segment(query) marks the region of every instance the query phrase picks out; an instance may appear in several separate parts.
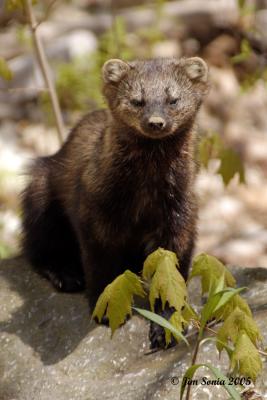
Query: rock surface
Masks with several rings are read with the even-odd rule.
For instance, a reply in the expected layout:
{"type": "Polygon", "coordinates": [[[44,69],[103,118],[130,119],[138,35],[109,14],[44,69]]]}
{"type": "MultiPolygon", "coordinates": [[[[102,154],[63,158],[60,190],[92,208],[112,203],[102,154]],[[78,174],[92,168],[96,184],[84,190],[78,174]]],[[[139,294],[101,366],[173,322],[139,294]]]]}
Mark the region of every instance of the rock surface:
{"type": "MultiPolygon", "coordinates": [[[[183,344],[168,350],[149,354],[148,331],[148,323],[139,317],[135,316],[116,332],[111,341],[109,328],[101,327],[90,321],[86,301],[82,294],[71,295],[56,293],[48,282],[33,272],[22,258],[0,261],[0,400],[109,400],[151,400],[155,399],[174,400],[178,399],[181,378],[190,362],[191,355],[183,344]]],[[[256,319],[262,331],[265,344],[267,340],[267,270],[258,268],[250,269],[235,268],[233,271],[239,284],[250,287],[246,295],[255,313],[256,319]]],[[[209,399],[227,399],[227,394],[220,386],[192,386],[192,398],[200,400],[209,399]]],[[[220,363],[213,343],[202,346],[198,361],[209,362],[227,372],[227,359],[223,353],[220,363]]],[[[263,395],[267,397],[267,370],[265,365],[262,377],[258,379],[255,389],[263,395]]],[[[194,303],[200,303],[200,299],[197,294],[198,281],[191,283],[190,291],[194,303]]],[[[207,371],[201,369],[199,377],[208,376],[207,371]]]]}

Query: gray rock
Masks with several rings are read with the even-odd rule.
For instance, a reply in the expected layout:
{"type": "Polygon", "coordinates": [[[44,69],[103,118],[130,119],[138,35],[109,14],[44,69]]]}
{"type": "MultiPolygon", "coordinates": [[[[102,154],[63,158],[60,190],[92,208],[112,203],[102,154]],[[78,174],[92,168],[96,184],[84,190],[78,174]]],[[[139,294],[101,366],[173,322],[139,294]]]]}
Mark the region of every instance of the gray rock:
{"type": "MultiPolygon", "coordinates": [[[[179,395],[179,386],[178,382],[190,362],[191,355],[186,347],[181,344],[174,348],[149,354],[148,331],[148,323],[136,315],[111,337],[109,328],[97,326],[90,319],[86,300],[82,294],[69,295],[55,292],[49,283],[31,270],[22,258],[0,261],[0,400],[99,400],[106,399],[123,400],[139,400],[152,399],[176,400],[179,395]]],[[[249,286],[247,297],[256,313],[256,318],[262,330],[266,342],[267,336],[266,326],[267,318],[266,307],[267,269],[242,269],[234,268],[239,283],[249,286]]],[[[227,395],[221,387],[197,385],[192,388],[192,399],[226,399],[227,395]]],[[[227,371],[227,359],[225,355],[219,360],[213,344],[207,344],[202,347],[197,361],[209,362],[227,371]]],[[[267,395],[266,366],[263,375],[257,382],[257,390],[267,395]]],[[[199,284],[191,282],[189,289],[195,303],[200,303],[200,297],[196,294],[199,284]]],[[[201,370],[198,376],[209,376],[206,370],[201,370]]]]}

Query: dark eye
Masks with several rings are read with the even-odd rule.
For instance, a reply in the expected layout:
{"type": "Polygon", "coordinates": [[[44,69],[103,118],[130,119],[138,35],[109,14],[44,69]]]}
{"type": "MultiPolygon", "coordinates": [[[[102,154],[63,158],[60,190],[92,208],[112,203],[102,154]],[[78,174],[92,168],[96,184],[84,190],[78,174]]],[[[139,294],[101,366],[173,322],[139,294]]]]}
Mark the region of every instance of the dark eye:
{"type": "Polygon", "coordinates": [[[171,99],[169,103],[171,105],[176,105],[178,102],[178,98],[173,98],[175,99],[171,99]]]}
{"type": "Polygon", "coordinates": [[[145,101],[143,100],[133,99],[131,100],[130,101],[130,102],[133,106],[138,107],[143,107],[145,105],[145,101]]]}

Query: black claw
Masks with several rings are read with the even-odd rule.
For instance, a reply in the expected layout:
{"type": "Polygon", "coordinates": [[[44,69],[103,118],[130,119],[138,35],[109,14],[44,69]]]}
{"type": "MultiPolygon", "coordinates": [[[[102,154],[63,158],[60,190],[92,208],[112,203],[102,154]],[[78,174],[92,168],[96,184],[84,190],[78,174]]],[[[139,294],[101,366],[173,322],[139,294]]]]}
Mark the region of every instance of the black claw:
{"type": "Polygon", "coordinates": [[[177,343],[173,336],[171,336],[171,340],[169,344],[167,346],[166,344],[165,333],[164,328],[163,328],[158,325],[154,323],[151,323],[150,328],[149,335],[150,345],[150,349],[164,349],[174,347],[177,343]]]}
{"type": "Polygon", "coordinates": [[[47,271],[42,271],[42,274],[51,281],[51,282],[56,289],[63,292],[78,292],[84,290],[85,286],[85,284],[83,280],[74,275],[74,276],[70,275],[66,275],[66,273],[61,272],[55,273],[54,271],[46,270],[47,271]]]}
{"type": "MultiPolygon", "coordinates": [[[[170,343],[166,346],[165,332],[164,328],[160,326],[154,322],[151,322],[150,325],[149,335],[150,345],[150,349],[164,349],[174,347],[177,343],[174,337],[171,334],[171,339],[170,343]]],[[[158,302],[157,307],[157,313],[168,320],[169,320],[172,314],[175,310],[173,307],[169,307],[167,304],[163,311],[161,308],[161,306],[158,302]]]]}
{"type": "Polygon", "coordinates": [[[101,320],[100,324],[107,326],[109,326],[109,318],[107,316],[103,316],[101,320]]]}

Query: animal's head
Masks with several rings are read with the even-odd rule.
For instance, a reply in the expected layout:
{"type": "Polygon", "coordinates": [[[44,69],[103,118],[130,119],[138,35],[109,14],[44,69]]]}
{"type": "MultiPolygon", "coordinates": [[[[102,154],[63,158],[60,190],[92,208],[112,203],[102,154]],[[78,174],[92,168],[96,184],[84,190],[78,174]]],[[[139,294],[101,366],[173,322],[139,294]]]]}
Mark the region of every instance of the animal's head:
{"type": "Polygon", "coordinates": [[[124,124],[134,129],[138,134],[155,139],[159,139],[179,132],[191,124],[201,104],[203,97],[207,91],[208,83],[208,69],[206,63],[199,57],[179,59],[160,59],[145,61],[124,62],[118,59],[111,59],[105,63],[102,70],[104,85],[103,92],[107,100],[113,116],[124,124]]]}

